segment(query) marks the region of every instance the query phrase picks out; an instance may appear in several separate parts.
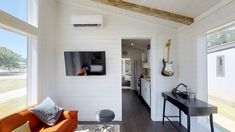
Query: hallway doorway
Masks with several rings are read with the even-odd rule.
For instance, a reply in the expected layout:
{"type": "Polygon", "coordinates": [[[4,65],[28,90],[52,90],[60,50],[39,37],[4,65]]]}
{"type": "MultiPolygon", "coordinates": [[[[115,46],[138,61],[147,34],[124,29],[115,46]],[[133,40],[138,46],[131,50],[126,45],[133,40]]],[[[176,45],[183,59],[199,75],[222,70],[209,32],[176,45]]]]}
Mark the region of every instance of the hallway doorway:
{"type": "MultiPolygon", "coordinates": [[[[150,57],[151,57],[150,39],[122,39],[122,57],[121,62],[122,74],[121,79],[122,77],[122,89],[126,91],[126,90],[135,94],[137,98],[132,98],[135,99],[134,101],[138,102],[140,100],[142,101],[141,105],[148,111],[148,116],[150,119],[151,101],[151,66],[151,61],[150,57]]],[[[124,110],[127,107],[129,109],[126,105],[123,105],[124,110]]],[[[126,94],[130,96],[132,95],[128,94],[126,94]]],[[[138,116],[140,115],[135,115],[138,116]]]]}

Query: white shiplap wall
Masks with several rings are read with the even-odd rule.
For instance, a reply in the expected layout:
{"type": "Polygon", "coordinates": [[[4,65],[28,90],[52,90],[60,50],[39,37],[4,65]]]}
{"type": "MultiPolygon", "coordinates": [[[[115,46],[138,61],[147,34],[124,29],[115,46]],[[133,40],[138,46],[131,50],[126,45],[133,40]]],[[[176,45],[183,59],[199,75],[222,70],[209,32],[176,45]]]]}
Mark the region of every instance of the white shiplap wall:
{"type": "Polygon", "coordinates": [[[56,37],[55,30],[56,10],[57,2],[54,0],[40,0],[39,3],[39,29],[40,35],[39,33],[38,48],[38,58],[39,62],[38,63],[38,79],[39,77],[38,84],[38,102],[42,101],[45,97],[49,96],[55,100],[55,94],[54,90],[55,86],[55,68],[56,64],[55,45],[55,35],[56,37]]]}
{"type": "MultiPolygon", "coordinates": [[[[170,28],[157,24],[150,23],[143,20],[116,14],[90,8],[82,8],[71,5],[66,5],[58,3],[58,8],[53,0],[49,3],[45,0],[39,0],[45,2],[40,8],[39,28],[40,26],[39,53],[39,101],[46,96],[52,96],[63,107],[67,109],[76,109],[80,111],[79,116],[79,120],[95,120],[95,112],[103,108],[109,108],[114,110],[116,114],[116,120],[121,120],[121,66],[119,59],[121,59],[121,37],[135,37],[142,36],[153,37],[155,40],[152,57],[155,69],[152,75],[155,76],[152,81],[156,87],[152,87],[155,97],[152,97],[153,101],[152,106],[152,119],[157,120],[161,120],[161,112],[162,108],[161,91],[168,91],[178,83],[177,78],[179,76],[179,82],[184,82],[197,91],[197,96],[201,98],[205,98],[205,90],[199,82],[198,67],[201,67],[197,60],[198,50],[198,37],[203,33],[211,29],[221,25],[235,20],[234,12],[235,1],[229,4],[199,21],[184,29],[178,32],[178,44],[176,47],[176,31],[170,28]],[[63,53],[64,50],[105,50],[107,58],[107,75],[100,77],[66,77],[65,73],[63,53]],[[104,15],[105,28],[73,28],[70,22],[70,16],[76,14],[100,14],[104,15]],[[176,76],[172,78],[165,78],[160,75],[161,67],[161,60],[165,55],[164,45],[169,37],[173,38],[172,58],[175,63],[176,76]],[[174,51],[178,48],[178,52],[174,51]]],[[[174,109],[169,110],[174,112],[174,109]]]]}
{"type": "MultiPolygon", "coordinates": [[[[163,84],[159,85],[159,88],[153,87],[153,92],[152,119],[154,120],[161,119],[161,109],[157,108],[157,103],[160,108],[162,103],[160,94],[161,90],[165,91],[171,89],[171,85],[175,85],[177,78],[166,79],[160,76],[161,64],[161,60],[165,53],[165,43],[168,38],[172,38],[174,43],[176,39],[176,30],[157,24],[151,23],[146,21],[112,13],[105,11],[93,9],[93,8],[76,6],[72,4],[58,3],[56,28],[57,40],[55,45],[56,51],[56,88],[54,89],[57,102],[66,109],[74,109],[79,110],[79,121],[95,121],[95,113],[99,110],[107,108],[115,111],[116,116],[115,120],[122,120],[122,106],[121,83],[121,38],[132,37],[151,37],[155,40],[153,44],[156,45],[154,50],[153,56],[154,62],[159,64],[153,64],[157,69],[153,76],[155,76],[152,81],[156,84],[157,80],[162,83],[167,83],[167,85],[163,84]],[[63,52],[66,51],[106,51],[106,67],[107,72],[105,76],[73,77],[69,77],[65,75],[65,68],[63,52]],[[84,28],[73,27],[70,23],[70,19],[72,15],[78,15],[81,14],[100,14],[104,16],[104,28],[98,28],[94,27],[84,28]],[[158,97],[156,97],[157,91],[158,93],[158,97]]],[[[173,60],[175,60],[176,53],[173,50],[173,60]]]]}

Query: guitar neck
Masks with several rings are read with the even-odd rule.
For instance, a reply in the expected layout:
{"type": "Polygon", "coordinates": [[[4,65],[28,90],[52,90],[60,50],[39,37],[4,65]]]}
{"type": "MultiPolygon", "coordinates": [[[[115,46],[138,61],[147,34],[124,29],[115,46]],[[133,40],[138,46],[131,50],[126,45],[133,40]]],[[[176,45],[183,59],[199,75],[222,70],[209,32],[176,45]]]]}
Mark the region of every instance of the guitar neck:
{"type": "Polygon", "coordinates": [[[167,47],[167,63],[170,63],[170,47],[167,47]]]}

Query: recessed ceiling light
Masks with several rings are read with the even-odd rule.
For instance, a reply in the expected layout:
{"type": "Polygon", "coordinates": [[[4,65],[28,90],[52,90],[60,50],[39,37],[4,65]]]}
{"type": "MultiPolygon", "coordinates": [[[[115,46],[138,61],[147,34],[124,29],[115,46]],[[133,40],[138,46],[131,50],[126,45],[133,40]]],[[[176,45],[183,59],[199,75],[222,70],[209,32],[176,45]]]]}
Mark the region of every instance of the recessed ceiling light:
{"type": "Polygon", "coordinates": [[[131,43],[132,47],[134,44],[135,43],[131,43]]]}

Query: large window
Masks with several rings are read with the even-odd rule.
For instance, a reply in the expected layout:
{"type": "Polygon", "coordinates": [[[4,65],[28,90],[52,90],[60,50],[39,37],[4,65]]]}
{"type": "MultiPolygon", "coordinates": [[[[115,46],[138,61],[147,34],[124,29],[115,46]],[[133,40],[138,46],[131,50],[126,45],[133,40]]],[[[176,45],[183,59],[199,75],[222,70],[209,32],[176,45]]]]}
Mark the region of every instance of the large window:
{"type": "Polygon", "coordinates": [[[0,0],[0,10],[17,18],[36,27],[38,27],[38,17],[37,19],[38,13],[38,0],[0,0]]]}
{"type": "Polygon", "coordinates": [[[14,112],[18,111],[23,108],[27,106],[27,37],[11,32],[1,29],[0,30],[0,112],[0,118],[1,118],[14,112]]]}
{"type": "Polygon", "coordinates": [[[23,109],[27,106],[33,104],[37,103],[37,46],[38,30],[37,26],[38,20],[37,18],[38,0],[0,0],[0,119],[8,115],[23,109]],[[18,25],[22,25],[19,28],[18,25]],[[34,25],[35,27],[31,26],[34,25]]]}
{"type": "Polygon", "coordinates": [[[28,0],[0,0],[0,10],[1,10],[17,18],[26,22],[28,21],[28,15],[27,17],[28,13],[27,14],[28,10],[28,0]]]}
{"type": "Polygon", "coordinates": [[[235,26],[233,26],[219,31],[213,32],[215,33],[208,34],[206,38],[207,38],[207,44],[208,48],[212,48],[215,47],[231,42],[235,41],[235,26]]]}
{"type": "Polygon", "coordinates": [[[235,131],[235,82],[234,84],[235,76],[235,69],[234,71],[235,63],[235,26],[230,25],[226,27],[226,24],[222,29],[214,30],[214,32],[210,33],[206,36],[207,40],[208,47],[207,58],[207,70],[208,98],[208,102],[213,105],[218,107],[218,113],[214,115],[215,126],[223,132],[231,131],[235,131]]]}

